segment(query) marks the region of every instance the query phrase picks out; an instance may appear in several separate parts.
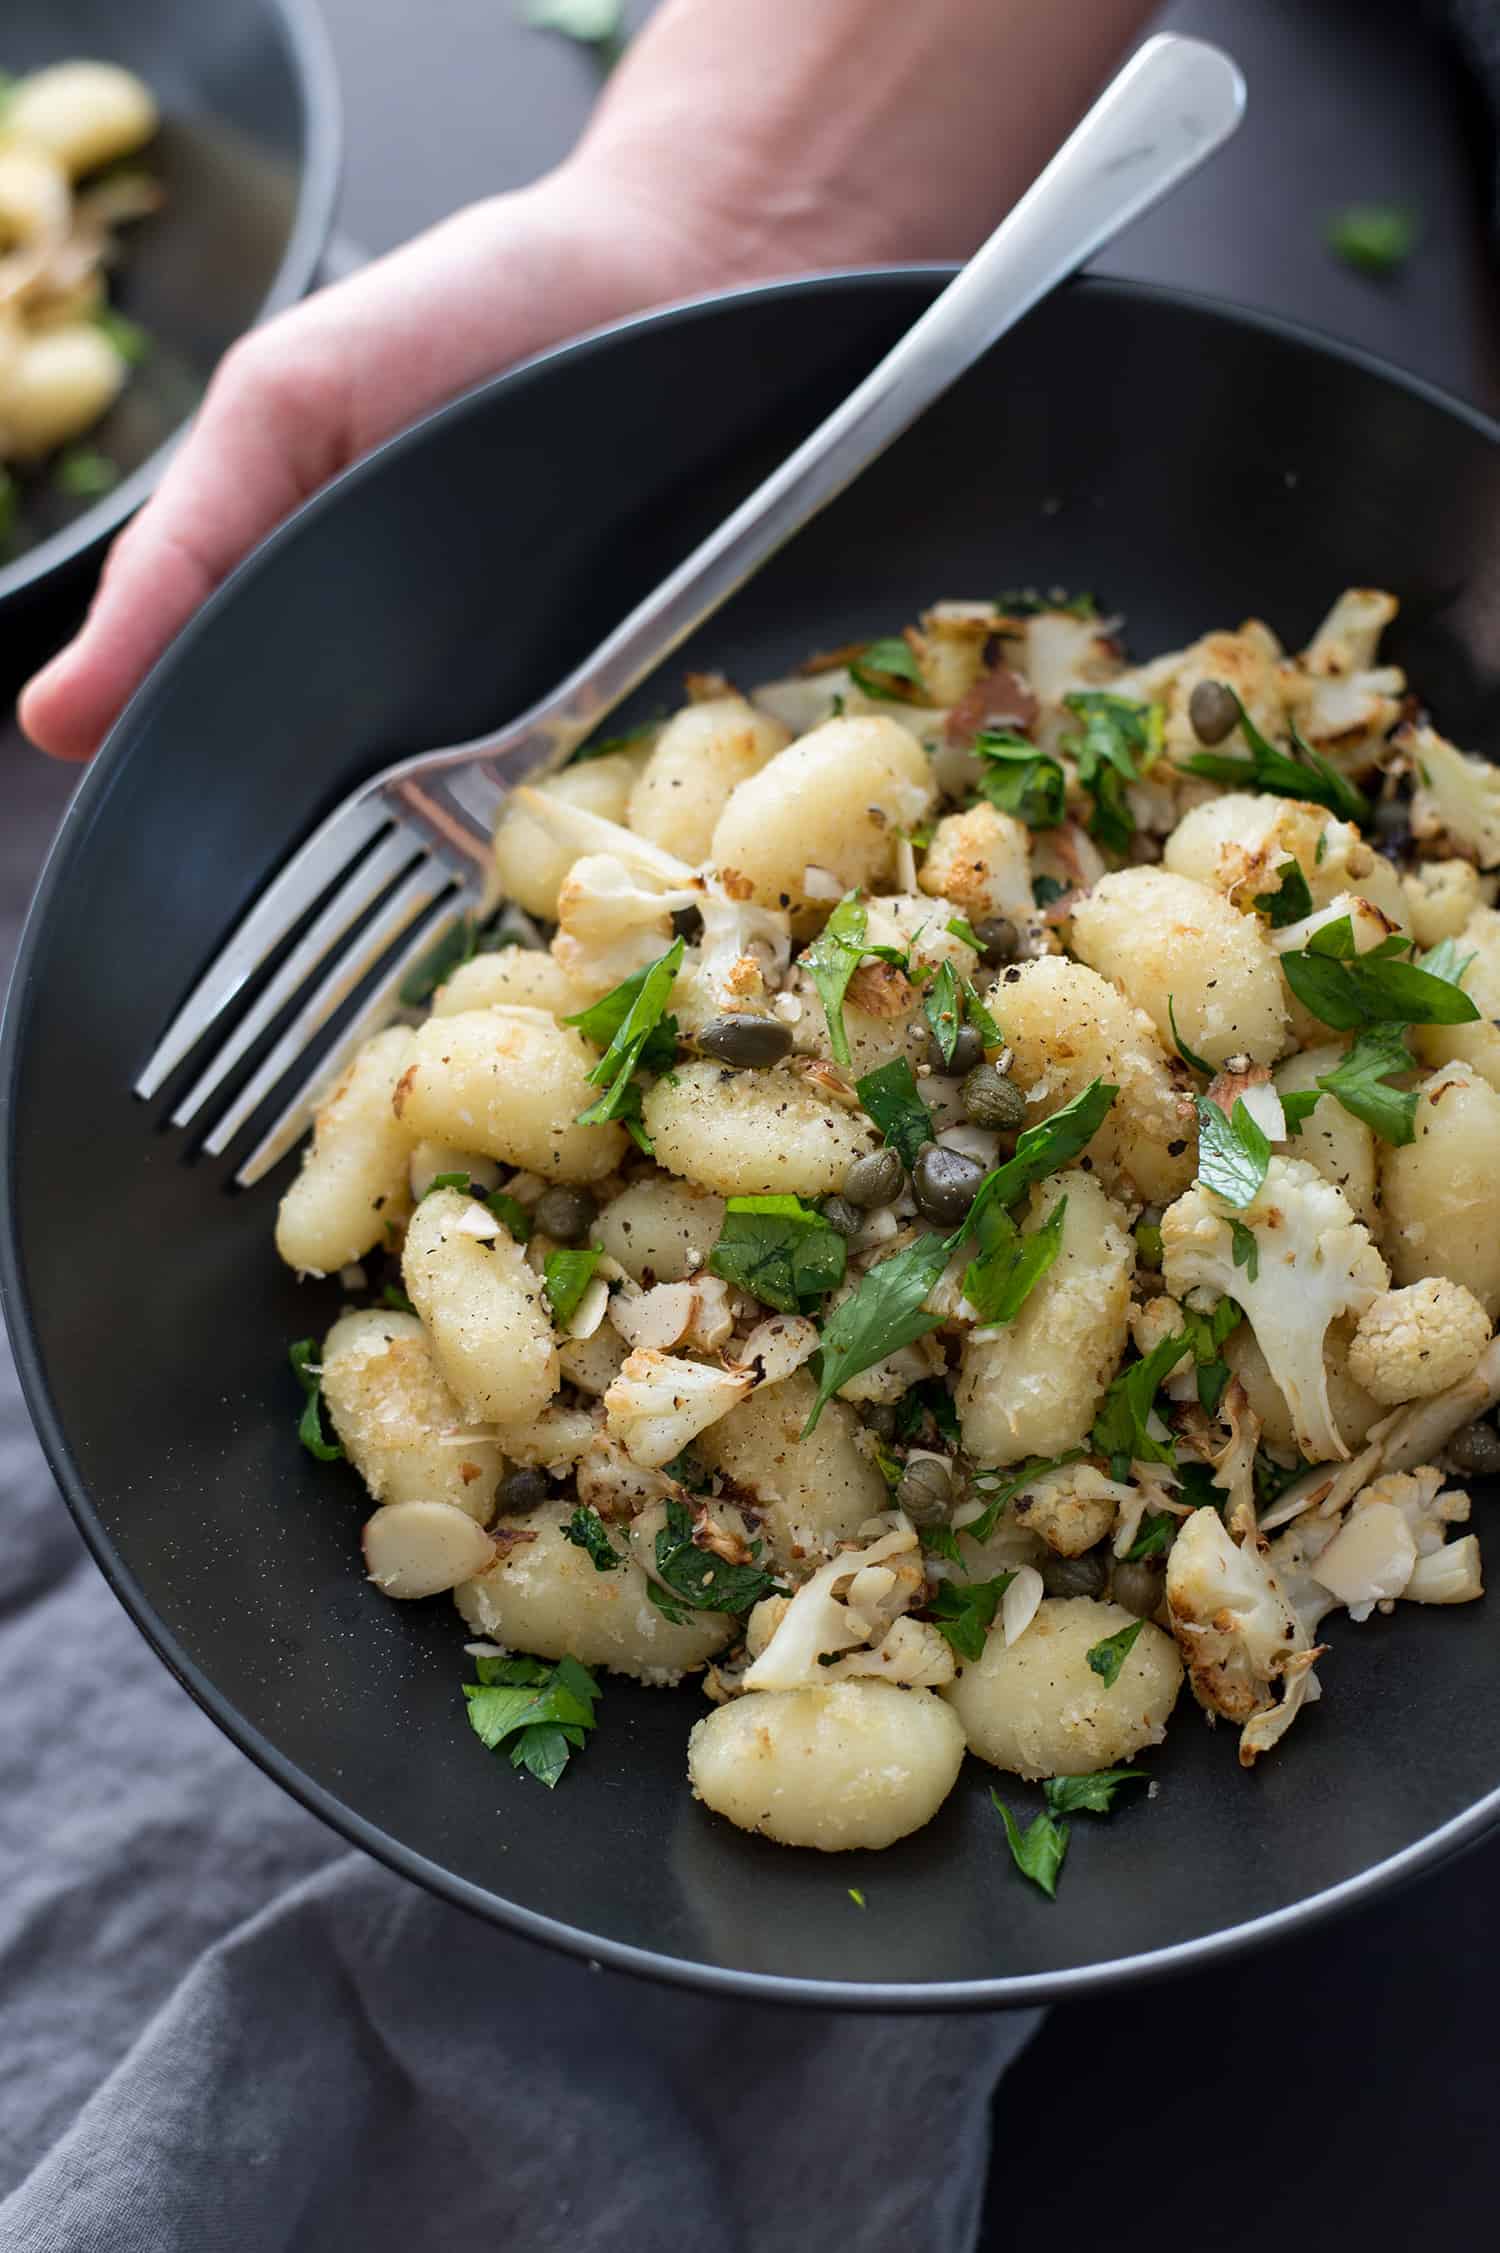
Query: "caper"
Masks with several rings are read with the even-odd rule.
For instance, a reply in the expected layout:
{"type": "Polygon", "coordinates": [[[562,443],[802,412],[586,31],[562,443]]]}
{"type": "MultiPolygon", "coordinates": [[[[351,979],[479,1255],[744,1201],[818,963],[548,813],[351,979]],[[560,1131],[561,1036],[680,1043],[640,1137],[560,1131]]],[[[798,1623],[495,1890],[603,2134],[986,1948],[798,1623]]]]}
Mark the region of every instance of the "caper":
{"type": "Polygon", "coordinates": [[[958,1029],[951,1054],[947,1059],[935,1036],[929,1033],[927,1045],[927,1059],[934,1071],[951,1076],[961,1076],[983,1061],[983,1043],[975,1028],[965,1025],[958,1029]]]}
{"type": "Polygon", "coordinates": [[[1023,1093],[1012,1079],[988,1062],[980,1061],[963,1079],[959,1097],[966,1117],[980,1127],[1008,1130],[1019,1126],[1025,1118],[1026,1105],[1023,1093]]]}
{"type": "Polygon", "coordinates": [[[962,1153],[937,1143],[928,1143],[920,1150],[912,1176],[912,1193],[920,1214],[935,1225],[952,1226],[966,1217],[985,1172],[985,1167],[962,1153]]]}
{"type": "Polygon", "coordinates": [[[754,1068],[774,1065],[788,1054],[792,1046],[791,1029],[777,1019],[745,1015],[732,1015],[711,1020],[693,1036],[693,1044],[700,1052],[736,1068],[754,1068]]]}
{"type": "Polygon", "coordinates": [[[1007,917],[998,916],[983,919],[973,927],[975,937],[980,941],[981,961],[991,967],[998,967],[1014,958],[1019,940],[1019,934],[1013,921],[1007,917]]]}
{"type": "Polygon", "coordinates": [[[575,1244],[591,1227],[596,1216],[595,1201],[585,1191],[575,1187],[559,1185],[549,1189],[537,1200],[533,1215],[536,1226],[544,1234],[560,1244],[575,1244]]]}
{"type": "Polygon", "coordinates": [[[535,1508],[547,1500],[550,1489],[545,1474],[536,1467],[522,1467],[512,1471],[501,1481],[496,1498],[496,1511],[503,1515],[518,1514],[535,1508]]]}
{"type": "Polygon", "coordinates": [[[854,1162],[842,1185],[842,1195],[851,1204],[866,1210],[891,1203],[900,1195],[905,1181],[904,1169],[896,1152],[888,1148],[866,1154],[854,1162]]]}
{"type": "Polygon", "coordinates": [[[863,1417],[866,1427],[882,1440],[889,1440],[894,1437],[897,1423],[897,1408],[893,1402],[876,1402],[865,1407],[863,1417]]]}
{"type": "Polygon", "coordinates": [[[823,1217],[836,1232],[844,1237],[851,1237],[863,1224],[864,1216],[860,1209],[844,1196],[836,1193],[823,1198],[820,1209],[823,1217]]]}
{"type": "Polygon", "coordinates": [[[1460,1471],[1474,1475],[1486,1476],[1500,1474],[1500,1435],[1492,1424],[1481,1419],[1460,1430],[1448,1443],[1447,1455],[1450,1462],[1460,1471]]]}
{"type": "Polygon", "coordinates": [[[1237,701],[1227,686],[1219,681],[1204,679],[1195,684],[1189,699],[1189,721],[1199,742],[1209,745],[1219,744],[1227,738],[1238,722],[1239,712],[1237,701]]]}
{"type": "Polygon", "coordinates": [[[948,1465],[937,1457],[919,1456],[908,1463],[895,1492],[896,1505],[904,1510],[916,1526],[932,1526],[946,1520],[952,1501],[952,1480],[948,1465]]]}
{"type": "Polygon", "coordinates": [[[1158,1563],[1141,1560],[1119,1562],[1114,1566],[1110,1592],[1113,1600],[1139,1618],[1149,1618],[1157,1611],[1162,1600],[1164,1584],[1164,1568],[1158,1563]]]}
{"type": "Polygon", "coordinates": [[[1076,1557],[1060,1556],[1049,1551],[1039,1567],[1047,1596],[1060,1598],[1095,1597],[1102,1593],[1106,1576],[1105,1559],[1092,1551],[1076,1557]]]}

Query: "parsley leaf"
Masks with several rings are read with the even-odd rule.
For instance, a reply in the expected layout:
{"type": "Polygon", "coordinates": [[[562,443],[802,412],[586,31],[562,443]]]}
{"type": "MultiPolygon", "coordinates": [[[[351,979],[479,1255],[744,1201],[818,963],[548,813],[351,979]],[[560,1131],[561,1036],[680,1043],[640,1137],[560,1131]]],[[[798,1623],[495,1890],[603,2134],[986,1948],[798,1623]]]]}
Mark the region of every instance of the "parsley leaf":
{"type": "Polygon", "coordinates": [[[1019,1136],[1013,1156],[981,1181],[967,1220],[954,1245],[968,1229],[977,1229],[985,1208],[992,1203],[1009,1207],[1030,1187],[1071,1163],[1087,1146],[1102,1123],[1119,1091],[1115,1086],[1095,1078],[1075,1097],[1037,1125],[1026,1128],[1019,1136]]]}
{"type": "Polygon", "coordinates": [[[949,918],[945,927],[947,932],[969,946],[977,953],[983,955],[983,944],[966,918],[956,915],[949,918]]]}
{"type": "Polygon", "coordinates": [[[1231,1223],[1231,1233],[1233,1264],[1246,1270],[1248,1281],[1252,1284],[1258,1280],[1259,1264],[1258,1242],[1253,1232],[1243,1223],[1237,1220],[1231,1223]]]}
{"type": "Polygon", "coordinates": [[[150,357],[153,347],[152,339],[146,328],[109,306],[97,307],[89,317],[93,325],[105,335],[119,356],[129,365],[140,365],[150,357]]]}
{"type": "Polygon", "coordinates": [[[1057,587],[1044,596],[1034,587],[1021,589],[1009,589],[994,598],[994,609],[1008,617],[1022,618],[1050,612],[1063,612],[1078,618],[1096,618],[1099,613],[1097,598],[1087,591],[1074,596],[1057,587]]]}
{"type": "Polygon", "coordinates": [[[786,1314],[805,1312],[807,1303],[836,1288],[843,1280],[847,1259],[845,1239],[820,1214],[792,1195],[732,1197],[727,1201],[721,1233],[708,1258],[708,1271],[786,1314]]]}
{"type": "Polygon", "coordinates": [[[974,1662],[981,1657],[989,1629],[994,1622],[1003,1594],[1015,1576],[1014,1571],[1004,1571],[987,1581],[939,1581],[927,1612],[931,1622],[961,1657],[974,1662]]]}
{"type": "Polygon", "coordinates": [[[52,470],[51,481],[55,490],[69,498],[92,499],[109,492],[119,482],[120,472],[118,465],[96,449],[74,445],[57,456],[52,470]]]}
{"type": "Polygon", "coordinates": [[[1404,265],[1416,245],[1419,223],[1410,209],[1394,204],[1365,203],[1349,205],[1329,217],[1324,234],[1329,248],[1342,262],[1366,276],[1387,277],[1404,265]]]}
{"type": "Polygon", "coordinates": [[[765,1597],[787,1593],[756,1561],[761,1544],[751,1544],[752,1563],[733,1564],[693,1543],[693,1511],[677,1500],[666,1501],[666,1522],[655,1538],[656,1578],[648,1580],[647,1593],[654,1605],[675,1624],[683,1624],[688,1611],[703,1610],[745,1614],[765,1597]]]}
{"type": "Polygon", "coordinates": [[[896,1404],[896,1437],[907,1444],[918,1438],[929,1417],[939,1436],[956,1450],[960,1443],[960,1429],[953,1395],[942,1378],[925,1380],[907,1391],[896,1404]]]}
{"type": "Polygon", "coordinates": [[[1250,751],[1248,758],[1216,751],[1202,751],[1182,763],[1182,770],[1247,790],[1268,791],[1320,804],[1345,820],[1363,826],[1371,820],[1371,806],[1362,791],[1310,748],[1293,725],[1291,732],[1295,758],[1274,748],[1255,725],[1235,691],[1224,683],[1239,712],[1238,724],[1250,751]]]}
{"type": "Polygon", "coordinates": [[[1316,1108],[1322,1094],[1321,1087],[1308,1090],[1287,1090],[1280,1093],[1282,1109],[1290,1137],[1299,1135],[1306,1120],[1316,1108]]]}
{"type": "Polygon", "coordinates": [[[835,1063],[847,1067],[851,1060],[843,1013],[848,986],[865,953],[868,913],[853,890],[835,906],[821,932],[800,958],[822,1001],[829,1030],[831,1055],[835,1063]]]}
{"type": "Polygon", "coordinates": [[[639,1115],[639,1091],[633,1079],[637,1067],[660,1070],[670,1067],[676,1052],[676,1021],[664,1011],[684,955],[685,941],[678,937],[664,955],[631,976],[588,1009],[563,1021],[578,1028],[587,1039],[606,1047],[603,1055],[587,1076],[590,1084],[606,1088],[605,1094],[578,1115],[578,1123],[598,1123],[639,1115]]]}
{"type": "Polygon", "coordinates": [[[856,1080],[856,1089],[862,1105],[881,1132],[886,1143],[896,1149],[908,1171],[914,1166],[920,1149],[935,1138],[936,1126],[918,1091],[911,1063],[902,1055],[856,1080]]]}
{"type": "Polygon", "coordinates": [[[1123,1562],[1145,1561],[1165,1553],[1171,1544],[1179,1521],[1174,1514],[1167,1512],[1147,1512],[1142,1517],[1136,1537],[1124,1554],[1123,1562]]]}
{"type": "Polygon", "coordinates": [[[1279,880],[1278,889],[1254,895],[1253,905],[1259,911],[1267,915],[1272,929],[1286,928],[1313,913],[1313,902],[1305,874],[1296,860],[1289,858],[1280,863],[1276,872],[1279,880]]]}
{"type": "Polygon", "coordinates": [[[576,766],[632,749],[657,733],[662,722],[658,720],[645,722],[613,735],[589,740],[578,748],[567,763],[571,766],[576,766]]]}
{"type": "Polygon", "coordinates": [[[1382,1024],[1363,1027],[1338,1066],[1318,1078],[1317,1089],[1333,1094],[1342,1106],[1392,1145],[1405,1146],[1414,1141],[1418,1091],[1393,1088],[1388,1083],[1391,1076],[1416,1069],[1403,1032],[1393,1024],[1382,1024]]]}
{"type": "Polygon", "coordinates": [[[499,1658],[479,1657],[476,1662],[477,1682],[462,1685],[470,1726],[488,1749],[497,1749],[510,1738],[510,1761],[553,1789],[564,1771],[573,1750],[582,1748],[595,1724],[594,1708],[600,1692],[591,1673],[569,1656],[552,1666],[526,1657],[499,1658]]]}
{"type": "Polygon", "coordinates": [[[925,700],[927,693],[925,681],[913,652],[903,637],[894,636],[872,640],[848,666],[850,677],[865,695],[874,699],[910,701],[894,683],[905,683],[915,686],[925,700]]]}
{"type": "Polygon", "coordinates": [[[405,1292],[396,1285],[387,1284],[382,1291],[382,1303],[386,1308],[408,1315],[416,1315],[415,1307],[405,1292]]]}
{"type": "Polygon", "coordinates": [[[1111,1811],[1116,1795],[1127,1785],[1136,1781],[1149,1781],[1148,1771],[1125,1767],[1085,1775],[1053,1777],[1043,1784],[1043,1791],[1049,1813],[1059,1817],[1085,1811],[1104,1814],[1111,1811]]]}
{"type": "Polygon", "coordinates": [[[1113,1380],[1106,1392],[1091,1431],[1092,1450],[1109,1458],[1112,1478],[1127,1479],[1133,1461],[1174,1462],[1171,1447],[1152,1436],[1147,1427],[1159,1386],[1192,1346],[1186,1330],[1162,1341],[1113,1380]]]}
{"type": "Polygon", "coordinates": [[[1191,1069],[1211,1078],[1215,1075],[1216,1068],[1198,1055],[1185,1044],[1176,1025],[1174,997],[1169,994],[1168,1001],[1169,1021],[1175,1046],[1179,1056],[1191,1069]]]}
{"type": "Polygon", "coordinates": [[[987,1050],[1004,1045],[1004,1036],[1001,1028],[982,1000],[972,982],[965,981],[963,987],[964,1013],[965,1019],[979,1035],[983,1047],[987,1050]]]}
{"type": "Polygon", "coordinates": [[[951,1065],[961,1027],[963,1000],[951,962],[944,959],[923,998],[923,1010],[945,1066],[951,1065]]]}
{"type": "Polygon", "coordinates": [[[523,0],[524,21],[532,28],[551,32],[594,50],[598,60],[607,70],[623,50],[627,34],[621,0],[523,0]]]}
{"type": "Polygon", "coordinates": [[[1200,1136],[1198,1180],[1224,1202],[1241,1209],[1252,1203],[1266,1177],[1272,1149],[1268,1138],[1250,1114],[1242,1097],[1236,1100],[1231,1114],[1227,1116],[1217,1103],[1200,1096],[1196,1100],[1200,1136]]]}
{"type": "Polygon", "coordinates": [[[595,1245],[584,1249],[560,1249],[547,1255],[544,1264],[544,1288],[555,1323],[564,1330],[570,1323],[604,1254],[602,1246],[595,1245]]]}
{"type": "MultiPolygon", "coordinates": [[[[964,1534],[980,1545],[989,1539],[1006,1507],[1017,1494],[1041,1477],[1081,1458],[1083,1449],[1075,1449],[1056,1459],[1034,1457],[1008,1472],[979,1470],[973,1473],[972,1482],[977,1492],[986,1498],[986,1506],[982,1513],[962,1528],[964,1534]]],[[[957,1562],[956,1543],[952,1554],[957,1562]]]]}
{"type": "Polygon", "coordinates": [[[1034,877],[1032,884],[1033,901],[1037,908],[1043,910],[1063,897],[1070,888],[1060,877],[1044,873],[1034,877]]]}
{"type": "Polygon", "coordinates": [[[1474,950],[1460,954],[1457,940],[1446,938],[1421,958],[1418,967],[1430,975],[1460,986],[1476,956],[1474,950]]]}
{"type": "Polygon", "coordinates": [[[325,1438],[322,1427],[320,1378],[310,1366],[318,1352],[318,1341],[312,1337],[293,1343],[289,1349],[289,1362],[307,1398],[298,1423],[298,1437],[303,1447],[318,1460],[325,1462],[341,1459],[345,1451],[339,1442],[325,1438]]]}
{"type": "Polygon", "coordinates": [[[928,1233],[899,1252],[869,1268],[850,1297],[834,1309],[822,1333],[818,1392],[801,1436],[807,1436],[814,1429],[828,1400],[852,1377],[940,1326],[940,1317],[925,1311],[923,1303],[942,1273],[950,1253],[949,1239],[928,1233]]]}
{"type": "MultiPolygon", "coordinates": [[[[1377,1024],[1456,1024],[1476,1021],[1481,1013],[1468,995],[1448,977],[1395,958],[1385,944],[1363,955],[1355,953],[1351,919],[1347,916],[1332,920],[1313,934],[1305,950],[1285,952],[1280,958],[1284,975],[1296,996],[1320,1020],[1338,1031],[1354,1031],[1377,1024]]],[[[1397,941],[1403,951],[1410,942],[1397,941]]]]}
{"type": "Polygon", "coordinates": [[[533,1224],[531,1214],[515,1197],[504,1191],[497,1191],[483,1198],[485,1208],[501,1221],[517,1243],[524,1244],[529,1240],[533,1224]]]}
{"type": "Polygon", "coordinates": [[[606,1572],[621,1568],[626,1560],[610,1540],[602,1519],[597,1511],[585,1505],[578,1505],[561,1531],[565,1540],[586,1552],[598,1572],[606,1572]]]}
{"type": "Polygon", "coordinates": [[[975,785],[980,795],[998,810],[1011,815],[1035,831],[1060,826],[1066,814],[1066,773],[1060,762],[1024,737],[1009,730],[981,730],[973,747],[983,763],[975,785]]]}
{"type": "MultiPolygon", "coordinates": [[[[1242,1310],[1234,1300],[1226,1296],[1219,1299],[1209,1315],[1185,1306],[1180,1311],[1197,1369],[1197,1387],[1200,1404],[1209,1416],[1216,1416],[1230,1377],[1230,1370],[1220,1351],[1225,1340],[1243,1318],[1242,1310]]],[[[1231,1225],[1249,1235],[1239,1222],[1231,1225]]],[[[1256,1241],[1250,1236],[1252,1248],[1256,1241]]]]}
{"type": "Polygon", "coordinates": [[[982,1325],[1013,1322],[1034,1287],[1053,1265],[1059,1253],[1067,1199],[1062,1196],[1039,1228],[1024,1235],[1002,1205],[991,1204],[981,1213],[976,1233],[981,1252],[964,1274],[963,1293],[982,1325]]]}
{"type": "Polygon", "coordinates": [[[1126,1659],[1145,1625],[1145,1620],[1135,1619],[1127,1626],[1092,1646],[1086,1653],[1087,1664],[1103,1681],[1107,1689],[1114,1686],[1126,1659]]]}
{"type": "Polygon", "coordinates": [[[1064,697],[1065,707],[1084,721],[1083,733],[1065,738],[1062,747],[1074,757],[1080,784],[1094,798],[1094,810],[1088,825],[1090,833],[1109,851],[1127,852],[1136,826],[1126,798],[1126,785],[1140,778],[1135,754],[1143,754],[1147,764],[1162,750],[1164,708],[1156,704],[1136,704],[1104,692],[1078,692],[1064,697]]]}
{"type": "Polygon", "coordinates": [[[1057,1881],[1066,1853],[1070,1834],[1067,1823],[1057,1820],[1048,1812],[1040,1813],[1023,1832],[996,1790],[991,1786],[991,1799],[1004,1824],[1011,1854],[1017,1869],[1050,1899],[1055,1899],[1057,1881]]]}

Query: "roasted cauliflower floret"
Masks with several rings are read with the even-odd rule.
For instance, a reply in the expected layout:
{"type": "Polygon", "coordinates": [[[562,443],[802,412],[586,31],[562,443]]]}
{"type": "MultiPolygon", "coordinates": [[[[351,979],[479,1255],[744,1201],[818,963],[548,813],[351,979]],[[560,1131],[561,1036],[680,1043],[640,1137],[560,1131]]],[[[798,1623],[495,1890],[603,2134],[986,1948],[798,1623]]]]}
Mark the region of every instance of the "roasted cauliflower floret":
{"type": "Polygon", "coordinates": [[[728,1414],[744,1396],[753,1381],[750,1373],[738,1374],[643,1347],[630,1353],[603,1397],[608,1430],[636,1463],[655,1468],[672,1460],[706,1428],[728,1414]]]}
{"type": "Polygon", "coordinates": [[[1350,1349],[1349,1368],[1356,1381],[1379,1402],[1388,1406],[1434,1395],[1465,1379],[1478,1364],[1492,1331],[1484,1309],[1466,1286],[1437,1275],[1402,1288],[1386,1291],[1366,1308],[1358,1323],[1350,1349]]]}
{"type": "Polygon", "coordinates": [[[1416,782],[1409,812],[1413,836],[1476,863],[1480,871],[1500,867],[1500,769],[1485,758],[1466,756],[1431,727],[1405,726],[1391,740],[1410,762],[1416,782]]]}
{"type": "Polygon", "coordinates": [[[1316,1650],[1264,1553],[1253,1537],[1236,1543],[1212,1507],[1196,1509],[1184,1522],[1168,1555],[1166,1582],[1167,1611],[1197,1699],[1207,1710],[1243,1725],[1239,1760],[1247,1766],[1282,1733],[1306,1694],[1316,1650]],[[1251,1735],[1250,1724],[1290,1707],[1272,1735],[1264,1728],[1251,1735]]]}
{"type": "Polygon", "coordinates": [[[1163,1276],[1170,1294],[1180,1299],[1193,1289],[1234,1297],[1243,1308],[1273,1378],[1290,1408],[1300,1451],[1312,1461],[1343,1460],[1350,1453],[1336,1426],[1329,1402],[1323,1343],[1330,1324],[1345,1313],[1360,1315],[1390,1282],[1387,1266],[1343,1195],[1304,1161],[1273,1157],[1256,1199],[1238,1214],[1197,1183],[1163,1217],[1163,1276]],[[1235,1265],[1233,1225],[1237,1222],[1255,1238],[1257,1262],[1235,1265]]]}

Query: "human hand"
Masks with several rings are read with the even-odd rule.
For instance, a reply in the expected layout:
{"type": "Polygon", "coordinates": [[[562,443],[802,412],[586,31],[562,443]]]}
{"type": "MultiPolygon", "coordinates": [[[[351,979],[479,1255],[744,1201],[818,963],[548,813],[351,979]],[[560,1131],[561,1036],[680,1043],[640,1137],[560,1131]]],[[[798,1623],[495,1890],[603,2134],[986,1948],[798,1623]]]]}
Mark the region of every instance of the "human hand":
{"type": "Polygon", "coordinates": [[[895,12],[878,0],[666,0],[615,72],[579,150],[534,187],[480,203],[248,335],[223,360],[192,428],[153,498],[114,544],[84,627],[24,690],[19,719],[35,743],[62,759],[87,759],[170,639],[248,550],[339,470],[434,407],[532,353],[627,313],[730,283],[841,265],[968,255],[1037,172],[1149,10],[1151,0],[1100,0],[1067,21],[1028,0],[932,0],[895,12]]]}

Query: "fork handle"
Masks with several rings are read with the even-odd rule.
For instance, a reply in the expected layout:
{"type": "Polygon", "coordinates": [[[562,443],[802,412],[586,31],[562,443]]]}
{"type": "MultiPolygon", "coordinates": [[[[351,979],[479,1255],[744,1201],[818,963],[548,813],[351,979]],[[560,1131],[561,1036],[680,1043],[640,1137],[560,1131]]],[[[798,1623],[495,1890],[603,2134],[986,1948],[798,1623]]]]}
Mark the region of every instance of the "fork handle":
{"type": "Polygon", "coordinates": [[[558,762],[785,543],[843,490],[1051,289],[1213,153],[1234,132],[1244,111],[1245,85],[1237,66],[1220,48],[1192,38],[1158,34],[1140,47],[983,246],[847,399],[668,576],[552,694],[502,731],[412,763],[424,767],[526,751],[528,763],[558,762]]]}

